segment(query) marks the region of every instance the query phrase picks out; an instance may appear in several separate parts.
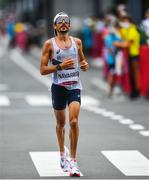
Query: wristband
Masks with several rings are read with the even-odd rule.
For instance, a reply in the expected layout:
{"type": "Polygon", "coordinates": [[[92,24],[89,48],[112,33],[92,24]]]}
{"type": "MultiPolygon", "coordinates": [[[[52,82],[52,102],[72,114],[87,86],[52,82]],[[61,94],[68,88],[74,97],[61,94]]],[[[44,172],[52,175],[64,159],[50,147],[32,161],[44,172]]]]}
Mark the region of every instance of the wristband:
{"type": "Polygon", "coordinates": [[[62,70],[62,68],[60,64],[59,64],[56,66],[56,70],[62,70]]]}

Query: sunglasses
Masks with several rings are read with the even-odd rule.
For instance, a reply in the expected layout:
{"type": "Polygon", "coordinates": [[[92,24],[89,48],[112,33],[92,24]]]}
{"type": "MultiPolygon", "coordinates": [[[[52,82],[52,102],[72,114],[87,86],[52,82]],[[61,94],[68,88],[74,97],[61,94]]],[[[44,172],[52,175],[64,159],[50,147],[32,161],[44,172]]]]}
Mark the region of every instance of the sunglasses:
{"type": "Polygon", "coordinates": [[[56,20],[55,24],[60,24],[64,22],[67,24],[70,24],[70,18],[66,16],[59,16],[56,20]]]}

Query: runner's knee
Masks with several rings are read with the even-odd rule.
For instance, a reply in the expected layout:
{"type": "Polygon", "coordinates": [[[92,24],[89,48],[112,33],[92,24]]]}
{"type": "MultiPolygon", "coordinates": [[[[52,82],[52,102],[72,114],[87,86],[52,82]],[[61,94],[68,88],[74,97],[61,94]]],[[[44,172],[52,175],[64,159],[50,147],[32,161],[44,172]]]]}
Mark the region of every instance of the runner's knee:
{"type": "Polygon", "coordinates": [[[59,128],[64,128],[66,123],[64,122],[66,121],[60,121],[59,123],[58,121],[56,127],[59,128]]]}
{"type": "Polygon", "coordinates": [[[70,121],[70,127],[72,128],[76,128],[78,125],[78,119],[76,118],[72,118],[70,121]]]}

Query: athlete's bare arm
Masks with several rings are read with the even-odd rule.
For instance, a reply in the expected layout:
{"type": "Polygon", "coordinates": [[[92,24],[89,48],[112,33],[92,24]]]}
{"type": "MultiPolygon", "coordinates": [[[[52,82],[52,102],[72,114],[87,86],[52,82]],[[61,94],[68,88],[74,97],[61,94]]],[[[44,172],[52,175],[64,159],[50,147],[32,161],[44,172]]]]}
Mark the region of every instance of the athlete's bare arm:
{"type": "MultiPolygon", "coordinates": [[[[41,59],[40,72],[42,75],[46,75],[54,72],[57,71],[57,66],[55,65],[50,65],[52,64],[48,65],[49,60],[53,57],[52,56],[53,50],[52,45],[50,41],[51,40],[47,40],[44,45],[43,47],[41,59]]],[[[74,59],[70,58],[66,59],[60,64],[60,65],[62,69],[66,69],[74,66],[74,59]]]]}
{"type": "Polygon", "coordinates": [[[89,66],[84,55],[82,45],[82,41],[80,39],[76,38],[75,39],[77,43],[78,49],[78,54],[80,67],[83,71],[87,71],[89,67],[89,66]]]}
{"type": "Polygon", "coordinates": [[[48,66],[49,59],[51,59],[52,53],[52,46],[50,40],[47,40],[44,44],[43,46],[41,59],[40,72],[42,75],[46,75],[52,73],[56,71],[56,66],[52,65],[48,66]]]}

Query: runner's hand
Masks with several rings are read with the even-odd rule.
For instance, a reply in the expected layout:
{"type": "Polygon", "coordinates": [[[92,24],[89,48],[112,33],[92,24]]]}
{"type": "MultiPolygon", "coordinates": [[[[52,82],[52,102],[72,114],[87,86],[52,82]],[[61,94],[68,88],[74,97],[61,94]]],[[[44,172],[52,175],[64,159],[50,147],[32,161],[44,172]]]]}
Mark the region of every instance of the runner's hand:
{"type": "Polygon", "coordinates": [[[84,60],[80,63],[80,67],[83,71],[87,71],[89,67],[88,63],[84,60]]]}
{"type": "Polygon", "coordinates": [[[65,59],[61,64],[62,69],[66,69],[74,67],[75,63],[74,64],[74,59],[72,58],[67,58],[69,59],[65,59]]]}

